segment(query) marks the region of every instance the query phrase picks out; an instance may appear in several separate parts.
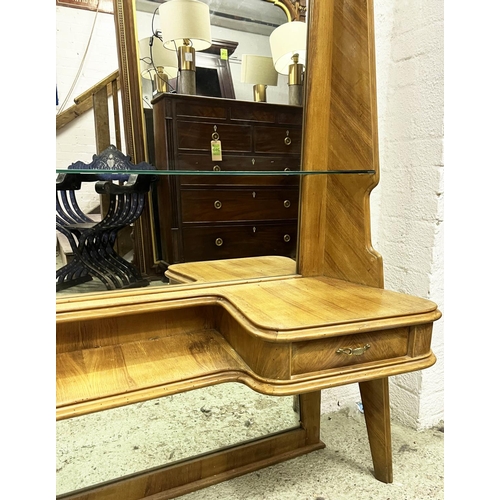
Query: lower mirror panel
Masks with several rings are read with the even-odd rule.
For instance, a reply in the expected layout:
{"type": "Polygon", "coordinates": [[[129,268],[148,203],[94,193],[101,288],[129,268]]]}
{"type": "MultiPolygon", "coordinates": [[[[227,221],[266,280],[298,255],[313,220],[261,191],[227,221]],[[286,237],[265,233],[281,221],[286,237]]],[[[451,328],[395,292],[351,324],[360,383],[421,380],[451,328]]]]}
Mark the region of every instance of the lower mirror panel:
{"type": "Polygon", "coordinates": [[[60,495],[168,464],[181,461],[211,451],[236,445],[299,426],[299,413],[294,404],[294,396],[274,397],[261,395],[238,383],[227,383],[90,414],[59,421],[56,425],[57,452],[56,463],[56,494],[60,495]]]}

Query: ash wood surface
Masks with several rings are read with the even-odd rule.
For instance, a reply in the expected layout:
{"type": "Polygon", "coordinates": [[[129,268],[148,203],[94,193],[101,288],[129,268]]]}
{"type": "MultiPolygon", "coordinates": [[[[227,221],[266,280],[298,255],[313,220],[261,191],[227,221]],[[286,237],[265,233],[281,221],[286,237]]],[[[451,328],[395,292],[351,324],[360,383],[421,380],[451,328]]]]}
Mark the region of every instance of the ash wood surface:
{"type": "Polygon", "coordinates": [[[296,274],[296,262],[291,258],[280,256],[262,256],[237,259],[231,259],[185,263],[170,265],[164,275],[169,278],[171,283],[215,282],[234,280],[254,279],[261,277],[276,277],[296,274]]]}
{"type": "Polygon", "coordinates": [[[378,184],[379,176],[373,17],[373,1],[350,0],[335,2],[316,0],[309,6],[308,65],[306,75],[306,101],[304,131],[303,170],[373,170],[375,174],[353,175],[318,175],[305,177],[302,184],[299,253],[299,272],[305,276],[325,275],[377,287],[383,287],[382,257],[371,247],[369,199],[370,192],[378,184]]]}
{"type": "Polygon", "coordinates": [[[441,316],[433,302],[402,294],[328,278],[299,278],[226,284],[221,286],[189,286],[152,293],[106,294],[82,298],[59,299],[56,308],[57,366],[57,393],[58,419],[226,381],[239,381],[262,393],[278,395],[295,394],[412,371],[433,365],[435,358],[430,348],[431,324],[441,316]],[[336,351],[340,349],[357,349],[367,344],[371,347],[362,355],[352,357],[336,351]]]}

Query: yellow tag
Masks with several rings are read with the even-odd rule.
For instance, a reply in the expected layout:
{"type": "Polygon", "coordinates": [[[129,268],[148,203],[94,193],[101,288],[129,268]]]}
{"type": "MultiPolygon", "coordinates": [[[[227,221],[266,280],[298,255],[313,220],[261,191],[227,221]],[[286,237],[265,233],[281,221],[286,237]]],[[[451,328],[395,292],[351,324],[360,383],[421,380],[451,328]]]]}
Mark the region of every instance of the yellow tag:
{"type": "Polygon", "coordinates": [[[224,48],[221,48],[220,51],[220,55],[222,60],[227,60],[228,58],[228,50],[224,48]]]}
{"type": "Polygon", "coordinates": [[[219,140],[212,140],[211,143],[211,147],[212,161],[222,161],[222,154],[221,141],[219,140]]]}

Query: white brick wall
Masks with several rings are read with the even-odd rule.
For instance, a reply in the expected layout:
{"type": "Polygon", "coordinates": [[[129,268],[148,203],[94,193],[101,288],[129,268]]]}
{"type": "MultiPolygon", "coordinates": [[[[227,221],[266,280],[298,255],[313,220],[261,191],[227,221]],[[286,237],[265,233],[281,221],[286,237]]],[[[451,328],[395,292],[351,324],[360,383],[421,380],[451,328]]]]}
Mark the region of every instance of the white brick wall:
{"type": "MultiPolygon", "coordinates": [[[[398,1],[394,0],[375,0],[377,40],[377,63],[379,100],[381,182],[378,188],[379,212],[373,223],[378,226],[375,247],[384,256],[385,288],[408,293],[433,300],[444,313],[443,274],[444,261],[443,214],[443,103],[444,99],[443,52],[443,0],[398,1]]],[[[391,393],[393,417],[416,428],[424,428],[434,425],[444,418],[444,383],[443,378],[444,318],[434,325],[432,347],[439,360],[431,369],[392,378],[391,393]]]]}
{"type": "MultiPolygon", "coordinates": [[[[381,182],[372,195],[372,244],[384,256],[385,288],[412,294],[435,301],[443,312],[443,86],[443,0],[375,0],[375,18],[381,182]]],[[[434,325],[433,349],[438,358],[437,364],[429,369],[391,379],[393,417],[416,428],[430,427],[443,419],[443,380],[444,322],[444,318],[434,325]]],[[[96,13],[76,9],[57,7],[57,82],[61,103],[70,89],[84,54],[96,13]]],[[[117,69],[113,15],[98,14],[94,35],[81,76],[71,96],[70,105],[74,97],[117,69]]],[[[89,113],[57,134],[57,167],[64,168],[78,158],[89,162],[95,149],[93,116],[89,113]]],[[[359,400],[358,386],[350,386],[323,391],[323,411],[336,410],[359,400]]],[[[143,24],[143,14],[139,13],[139,38],[149,33],[149,26],[143,24]]],[[[233,65],[233,78],[238,79],[238,67],[233,65]]],[[[88,205],[92,204],[93,194],[88,192],[88,205]]],[[[243,90],[238,83],[235,88],[243,90]]]]}

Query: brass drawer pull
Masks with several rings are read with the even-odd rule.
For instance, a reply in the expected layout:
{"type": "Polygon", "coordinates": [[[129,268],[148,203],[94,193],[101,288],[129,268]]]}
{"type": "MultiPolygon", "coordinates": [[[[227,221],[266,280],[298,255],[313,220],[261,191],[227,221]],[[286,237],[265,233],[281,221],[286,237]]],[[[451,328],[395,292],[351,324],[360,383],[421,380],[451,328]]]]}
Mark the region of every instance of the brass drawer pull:
{"type": "Polygon", "coordinates": [[[283,238],[286,243],[290,242],[291,238],[289,234],[285,234],[283,238]]]}
{"type": "Polygon", "coordinates": [[[291,204],[292,203],[288,200],[285,200],[284,203],[284,207],[286,208],[290,208],[291,204]]]}
{"type": "Polygon", "coordinates": [[[222,206],[222,202],[218,200],[217,199],[214,203],[215,210],[216,209],[220,209],[222,206]]]}
{"type": "Polygon", "coordinates": [[[352,348],[339,348],[336,352],[337,354],[341,354],[352,355],[358,356],[363,354],[371,347],[370,344],[366,344],[362,347],[352,348]]]}
{"type": "Polygon", "coordinates": [[[216,238],[215,242],[216,246],[220,247],[221,246],[223,245],[223,242],[222,238],[216,238]]]}
{"type": "Polygon", "coordinates": [[[284,140],[285,145],[289,146],[289,144],[290,146],[292,141],[291,138],[289,136],[289,132],[287,129],[286,134],[286,136],[284,140]]]}
{"type": "Polygon", "coordinates": [[[219,165],[215,165],[213,168],[213,171],[221,171],[221,167],[219,165]]]}

